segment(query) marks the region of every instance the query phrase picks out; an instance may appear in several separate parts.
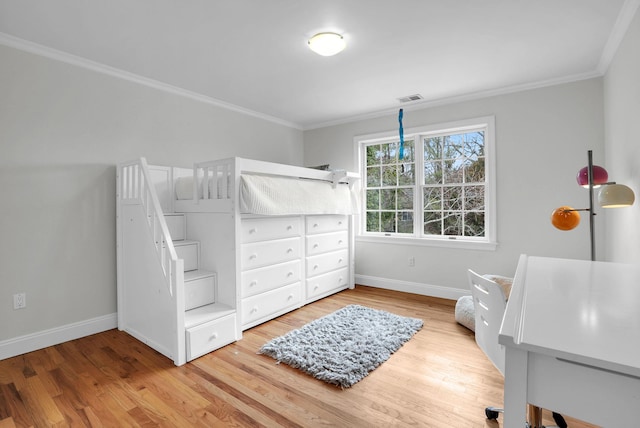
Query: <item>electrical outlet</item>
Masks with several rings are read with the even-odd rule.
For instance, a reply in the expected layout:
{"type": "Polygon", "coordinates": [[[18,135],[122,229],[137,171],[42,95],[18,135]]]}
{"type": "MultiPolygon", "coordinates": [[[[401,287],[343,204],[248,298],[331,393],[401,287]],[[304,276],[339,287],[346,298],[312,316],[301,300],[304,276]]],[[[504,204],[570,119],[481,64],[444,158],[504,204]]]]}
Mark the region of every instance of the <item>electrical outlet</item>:
{"type": "Polygon", "coordinates": [[[18,293],[13,295],[14,303],[14,309],[19,309],[26,308],[26,293],[18,293]]]}
{"type": "Polygon", "coordinates": [[[408,266],[410,267],[414,267],[415,265],[415,258],[413,257],[409,257],[408,260],[408,266]]]}

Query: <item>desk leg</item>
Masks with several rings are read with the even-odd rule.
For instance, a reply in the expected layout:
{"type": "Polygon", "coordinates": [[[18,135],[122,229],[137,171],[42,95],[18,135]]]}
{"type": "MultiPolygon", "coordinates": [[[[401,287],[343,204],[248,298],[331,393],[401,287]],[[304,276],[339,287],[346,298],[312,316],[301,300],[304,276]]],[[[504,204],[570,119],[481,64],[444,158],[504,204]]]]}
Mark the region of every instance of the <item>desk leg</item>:
{"type": "Polygon", "coordinates": [[[529,428],[543,428],[542,421],[542,409],[533,405],[529,404],[528,407],[528,417],[527,419],[529,423],[529,428]]]}
{"type": "Polygon", "coordinates": [[[504,396],[504,428],[523,428],[527,419],[527,369],[528,353],[522,350],[505,346],[505,365],[504,396]]]}

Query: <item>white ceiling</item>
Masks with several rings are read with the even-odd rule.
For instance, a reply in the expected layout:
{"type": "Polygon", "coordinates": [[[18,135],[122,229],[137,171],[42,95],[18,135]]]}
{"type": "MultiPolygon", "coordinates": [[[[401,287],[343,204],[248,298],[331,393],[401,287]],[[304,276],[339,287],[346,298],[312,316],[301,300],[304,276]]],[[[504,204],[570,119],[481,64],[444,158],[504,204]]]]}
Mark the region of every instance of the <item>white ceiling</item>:
{"type": "Polygon", "coordinates": [[[406,109],[458,99],[576,80],[603,74],[631,17],[637,8],[638,0],[194,0],[0,0],[0,40],[40,45],[130,73],[150,82],[158,82],[199,96],[204,99],[304,129],[387,113],[401,107],[406,109]],[[337,31],[344,35],[348,47],[335,57],[322,57],[308,50],[307,38],[319,31],[337,31]],[[401,105],[397,98],[420,93],[425,100],[401,105]]]}

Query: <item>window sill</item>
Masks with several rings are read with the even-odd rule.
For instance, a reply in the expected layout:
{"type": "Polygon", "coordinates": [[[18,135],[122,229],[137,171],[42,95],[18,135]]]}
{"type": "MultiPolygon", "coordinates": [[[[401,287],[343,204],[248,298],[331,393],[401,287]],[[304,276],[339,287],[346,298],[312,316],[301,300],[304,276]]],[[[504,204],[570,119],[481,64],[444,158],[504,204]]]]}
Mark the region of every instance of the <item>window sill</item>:
{"type": "Polygon", "coordinates": [[[430,247],[437,247],[455,249],[477,250],[488,251],[495,251],[497,247],[497,242],[476,241],[457,239],[432,239],[408,237],[388,236],[364,236],[360,235],[355,237],[356,242],[365,242],[385,244],[408,245],[430,247]]]}

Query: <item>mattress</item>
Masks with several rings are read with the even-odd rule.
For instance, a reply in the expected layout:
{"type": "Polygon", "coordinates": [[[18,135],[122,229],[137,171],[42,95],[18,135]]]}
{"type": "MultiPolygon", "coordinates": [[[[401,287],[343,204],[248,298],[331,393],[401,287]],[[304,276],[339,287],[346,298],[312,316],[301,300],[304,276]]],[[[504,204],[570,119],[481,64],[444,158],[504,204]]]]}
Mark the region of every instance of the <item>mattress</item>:
{"type": "Polygon", "coordinates": [[[355,214],[357,210],[356,203],[357,199],[347,184],[339,184],[335,186],[329,182],[285,177],[254,175],[242,175],[240,186],[240,208],[242,213],[265,215],[355,214]]]}

